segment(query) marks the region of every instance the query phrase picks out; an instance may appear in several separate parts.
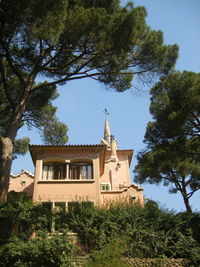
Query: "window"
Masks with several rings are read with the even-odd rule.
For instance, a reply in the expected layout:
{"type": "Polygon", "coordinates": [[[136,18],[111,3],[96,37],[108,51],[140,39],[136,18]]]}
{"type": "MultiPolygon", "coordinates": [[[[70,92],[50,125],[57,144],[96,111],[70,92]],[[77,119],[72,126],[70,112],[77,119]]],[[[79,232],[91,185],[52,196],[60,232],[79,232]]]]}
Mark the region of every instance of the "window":
{"type": "Polygon", "coordinates": [[[65,215],[64,218],[62,214],[66,212],[66,202],[54,202],[53,209],[54,213],[54,217],[52,226],[52,230],[59,231],[65,224],[65,215]]]}
{"type": "Polygon", "coordinates": [[[44,163],[43,168],[43,174],[42,179],[45,180],[54,180],[65,179],[66,175],[66,167],[65,163],[57,162],[51,162],[47,163],[44,163]]]}
{"type": "Polygon", "coordinates": [[[43,208],[40,212],[42,212],[44,222],[43,223],[44,230],[45,229],[49,231],[49,232],[52,231],[52,202],[43,202],[41,203],[43,208]],[[44,219],[45,217],[45,221],[44,219]]]}
{"type": "Polygon", "coordinates": [[[93,173],[92,164],[85,162],[75,162],[68,164],[70,163],[58,162],[48,162],[43,164],[43,169],[42,180],[53,180],[72,179],[83,179],[81,180],[88,179],[93,179],[93,173]]]}
{"type": "Polygon", "coordinates": [[[71,212],[76,213],[80,213],[81,211],[90,210],[94,208],[94,203],[90,201],[85,201],[83,202],[68,202],[68,211],[71,212]]]}
{"type": "Polygon", "coordinates": [[[41,203],[43,208],[44,208],[46,212],[51,212],[52,208],[52,202],[43,202],[41,203]]]}
{"type": "Polygon", "coordinates": [[[92,165],[88,163],[77,162],[75,163],[71,163],[70,166],[70,177],[68,178],[73,179],[93,179],[92,170],[92,165]]]}
{"type": "Polygon", "coordinates": [[[66,212],[66,202],[42,202],[43,210],[42,210],[44,217],[45,215],[48,222],[47,228],[49,232],[54,231],[56,231],[62,228],[64,223],[62,214],[64,213],[62,212],[66,212]]]}
{"type": "Polygon", "coordinates": [[[110,184],[108,183],[102,183],[101,186],[101,191],[107,191],[112,190],[110,188],[110,184]]]}
{"type": "Polygon", "coordinates": [[[54,205],[54,211],[57,212],[62,212],[66,211],[66,202],[55,202],[54,205]]]}
{"type": "Polygon", "coordinates": [[[80,202],[68,202],[68,211],[70,212],[72,212],[76,213],[80,211],[80,202]]]}
{"type": "Polygon", "coordinates": [[[24,187],[25,187],[26,183],[26,181],[22,180],[21,181],[21,186],[24,187]]]}
{"type": "Polygon", "coordinates": [[[90,210],[94,208],[94,203],[91,201],[85,201],[81,202],[75,201],[71,201],[73,202],[43,202],[41,203],[43,208],[42,211],[43,216],[45,216],[47,224],[43,226],[50,232],[53,231],[58,231],[63,228],[66,227],[66,218],[68,218],[64,215],[68,212],[70,212],[74,214],[78,214],[83,211],[90,210]]]}

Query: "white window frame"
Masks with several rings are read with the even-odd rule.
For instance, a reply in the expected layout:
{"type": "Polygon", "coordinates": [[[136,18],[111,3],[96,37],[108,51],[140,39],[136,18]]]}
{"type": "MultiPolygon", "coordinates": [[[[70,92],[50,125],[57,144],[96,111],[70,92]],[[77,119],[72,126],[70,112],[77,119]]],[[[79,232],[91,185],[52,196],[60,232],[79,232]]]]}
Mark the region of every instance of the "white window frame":
{"type": "Polygon", "coordinates": [[[104,182],[100,184],[100,190],[105,192],[106,191],[111,191],[111,184],[108,182],[104,182]],[[103,189],[103,186],[108,186],[108,189],[103,189]]]}

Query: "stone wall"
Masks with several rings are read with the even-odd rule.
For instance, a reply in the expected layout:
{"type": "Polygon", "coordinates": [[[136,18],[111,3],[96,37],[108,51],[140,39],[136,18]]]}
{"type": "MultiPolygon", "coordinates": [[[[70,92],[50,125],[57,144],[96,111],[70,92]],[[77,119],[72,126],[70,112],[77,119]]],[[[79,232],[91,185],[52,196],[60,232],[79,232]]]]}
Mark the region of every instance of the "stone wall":
{"type": "Polygon", "coordinates": [[[149,259],[131,258],[125,258],[124,261],[126,263],[130,265],[130,266],[137,267],[189,267],[190,265],[190,264],[189,260],[185,259],[177,259],[163,258],[149,259]]]}
{"type": "MultiPolygon", "coordinates": [[[[133,267],[190,267],[190,261],[187,259],[181,259],[159,258],[151,259],[129,258],[124,258],[123,262],[133,267]]],[[[87,258],[87,256],[83,256],[78,258],[75,263],[76,265],[81,267],[83,263],[87,258]]]]}

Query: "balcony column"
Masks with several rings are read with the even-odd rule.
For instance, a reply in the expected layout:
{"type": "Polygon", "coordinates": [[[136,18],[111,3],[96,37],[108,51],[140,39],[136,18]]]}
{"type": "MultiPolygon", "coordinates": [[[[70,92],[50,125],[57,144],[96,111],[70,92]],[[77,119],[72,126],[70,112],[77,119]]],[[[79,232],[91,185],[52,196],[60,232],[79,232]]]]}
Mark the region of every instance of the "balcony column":
{"type": "Polygon", "coordinates": [[[70,178],[69,169],[70,160],[65,160],[66,166],[66,179],[69,179],[70,178]]]}
{"type": "Polygon", "coordinates": [[[34,181],[33,197],[33,201],[38,201],[38,180],[41,180],[42,176],[42,160],[36,160],[35,168],[34,181]]]}
{"type": "Polygon", "coordinates": [[[96,194],[96,204],[99,205],[100,203],[100,171],[99,158],[97,158],[93,160],[93,179],[95,180],[96,194]]]}

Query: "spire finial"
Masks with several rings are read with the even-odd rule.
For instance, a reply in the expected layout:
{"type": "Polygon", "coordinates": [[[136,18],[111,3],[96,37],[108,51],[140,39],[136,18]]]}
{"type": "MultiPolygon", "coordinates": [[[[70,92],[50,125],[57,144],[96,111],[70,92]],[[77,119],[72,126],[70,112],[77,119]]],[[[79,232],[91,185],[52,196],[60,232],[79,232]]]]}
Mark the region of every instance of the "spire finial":
{"type": "Polygon", "coordinates": [[[106,119],[109,114],[108,110],[105,108],[103,112],[104,112],[105,116],[106,119]]]}
{"type": "Polygon", "coordinates": [[[105,121],[104,132],[104,136],[101,140],[101,144],[102,144],[106,145],[108,150],[112,149],[112,157],[116,157],[117,159],[116,152],[116,151],[118,148],[117,142],[114,135],[111,135],[110,130],[109,123],[107,117],[109,114],[108,110],[105,108],[103,112],[104,112],[105,116],[105,121]]]}
{"type": "Polygon", "coordinates": [[[101,143],[106,144],[108,148],[109,146],[110,148],[110,144],[112,143],[110,143],[111,139],[110,141],[110,134],[111,136],[110,131],[109,123],[107,117],[109,114],[108,110],[105,108],[103,112],[104,112],[105,116],[105,121],[104,132],[104,136],[101,141],[101,143]]]}

